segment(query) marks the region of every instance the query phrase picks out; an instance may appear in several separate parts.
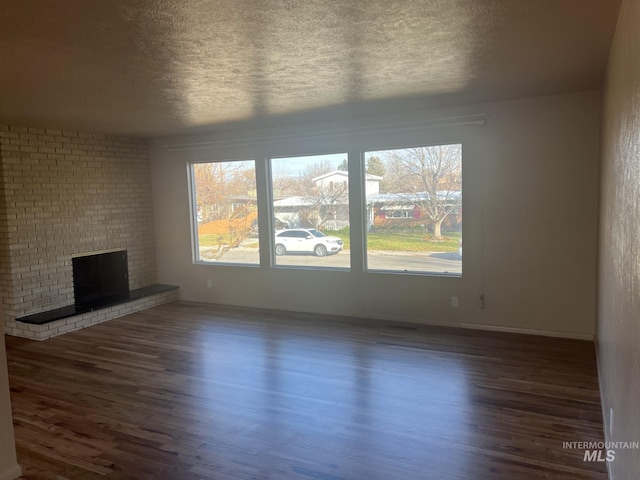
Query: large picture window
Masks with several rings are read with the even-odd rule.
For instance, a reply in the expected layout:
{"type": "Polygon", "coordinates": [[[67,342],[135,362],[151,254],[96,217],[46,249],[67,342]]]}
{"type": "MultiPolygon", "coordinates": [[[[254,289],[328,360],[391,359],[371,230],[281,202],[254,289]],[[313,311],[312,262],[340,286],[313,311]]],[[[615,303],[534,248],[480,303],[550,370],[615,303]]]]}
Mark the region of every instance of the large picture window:
{"type": "Polygon", "coordinates": [[[202,163],[192,164],[193,203],[196,228],[195,237],[195,260],[201,262],[259,265],[259,247],[257,214],[256,177],[255,161],[237,161],[202,163]]]}
{"type": "Polygon", "coordinates": [[[367,270],[462,275],[462,144],[449,144],[369,152],[365,153],[366,180],[365,184],[366,238],[367,270]]]}
{"type": "MultiPolygon", "coordinates": [[[[215,264],[260,265],[260,244],[258,232],[258,204],[270,198],[272,231],[266,234],[272,236],[270,255],[276,267],[327,269],[351,269],[350,207],[358,214],[358,231],[352,238],[363,238],[365,256],[364,271],[461,276],[462,270],[462,144],[456,143],[362,152],[364,197],[358,205],[350,206],[348,153],[270,158],[256,170],[255,160],[191,163],[194,257],[197,262],[215,264]],[[256,174],[265,175],[260,184],[271,186],[258,201],[256,174]]],[[[267,218],[261,218],[260,223],[267,225],[267,218]]]]}
{"type": "Polygon", "coordinates": [[[271,159],[271,170],[273,205],[275,262],[277,266],[293,266],[317,268],[350,268],[349,243],[349,178],[347,168],[347,154],[336,154],[271,159]]]}

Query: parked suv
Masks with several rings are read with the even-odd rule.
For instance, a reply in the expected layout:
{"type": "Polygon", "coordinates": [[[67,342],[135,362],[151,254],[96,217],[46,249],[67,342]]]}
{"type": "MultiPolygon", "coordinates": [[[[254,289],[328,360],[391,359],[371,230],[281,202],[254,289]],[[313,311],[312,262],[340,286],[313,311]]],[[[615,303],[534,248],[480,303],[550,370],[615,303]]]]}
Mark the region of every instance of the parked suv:
{"type": "Polygon", "coordinates": [[[284,255],[290,252],[295,253],[307,252],[315,254],[317,256],[325,256],[329,254],[336,254],[342,250],[343,246],[343,242],[339,237],[329,236],[315,229],[307,229],[296,228],[276,231],[275,238],[275,251],[276,255],[284,255]]]}

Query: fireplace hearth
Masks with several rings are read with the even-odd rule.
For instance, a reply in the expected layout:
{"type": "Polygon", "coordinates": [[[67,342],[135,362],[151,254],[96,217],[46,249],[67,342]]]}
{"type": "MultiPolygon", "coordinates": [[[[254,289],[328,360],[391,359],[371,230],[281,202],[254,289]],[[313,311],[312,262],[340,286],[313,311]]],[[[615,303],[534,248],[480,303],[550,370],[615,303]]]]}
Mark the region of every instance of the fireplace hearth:
{"type": "Polygon", "coordinates": [[[74,296],[74,304],[14,319],[19,322],[35,325],[41,325],[62,319],[106,308],[175,290],[177,286],[159,284],[151,285],[133,290],[129,290],[128,259],[126,250],[110,251],[76,255],[72,257],[74,296]]]}

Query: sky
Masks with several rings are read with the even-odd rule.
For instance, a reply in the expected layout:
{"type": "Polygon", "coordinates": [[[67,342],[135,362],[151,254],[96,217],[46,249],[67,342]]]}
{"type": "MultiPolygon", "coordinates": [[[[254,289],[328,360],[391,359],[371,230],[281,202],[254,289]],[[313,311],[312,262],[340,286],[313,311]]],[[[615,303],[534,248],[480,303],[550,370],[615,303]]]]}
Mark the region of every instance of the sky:
{"type": "Polygon", "coordinates": [[[335,169],[343,160],[347,158],[347,153],[341,153],[339,154],[331,154],[297,157],[275,158],[272,159],[272,164],[274,175],[283,175],[296,176],[301,174],[307,166],[322,162],[327,162],[335,169]]]}

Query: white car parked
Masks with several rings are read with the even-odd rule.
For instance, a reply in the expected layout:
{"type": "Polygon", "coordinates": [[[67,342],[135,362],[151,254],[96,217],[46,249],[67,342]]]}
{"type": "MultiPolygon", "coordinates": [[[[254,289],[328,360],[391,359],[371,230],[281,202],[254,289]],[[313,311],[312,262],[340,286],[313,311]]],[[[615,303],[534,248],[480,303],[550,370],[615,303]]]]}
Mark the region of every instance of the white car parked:
{"type": "Polygon", "coordinates": [[[275,253],[279,256],[289,253],[300,253],[304,252],[313,253],[317,256],[325,256],[329,254],[335,254],[339,252],[343,249],[343,242],[339,237],[329,236],[315,229],[307,229],[296,228],[275,231],[275,253]]]}

